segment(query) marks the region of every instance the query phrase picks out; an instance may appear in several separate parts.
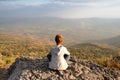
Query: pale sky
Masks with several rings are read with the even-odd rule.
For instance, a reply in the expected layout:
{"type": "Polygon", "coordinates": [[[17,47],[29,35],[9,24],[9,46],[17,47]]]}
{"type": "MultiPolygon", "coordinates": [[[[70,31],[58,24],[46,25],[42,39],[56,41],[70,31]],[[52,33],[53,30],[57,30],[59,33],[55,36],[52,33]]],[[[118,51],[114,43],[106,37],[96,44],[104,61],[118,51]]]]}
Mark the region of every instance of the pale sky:
{"type": "Polygon", "coordinates": [[[0,17],[40,17],[47,16],[52,17],[69,18],[89,18],[93,17],[108,18],[120,18],[120,0],[0,0],[0,17]]]}

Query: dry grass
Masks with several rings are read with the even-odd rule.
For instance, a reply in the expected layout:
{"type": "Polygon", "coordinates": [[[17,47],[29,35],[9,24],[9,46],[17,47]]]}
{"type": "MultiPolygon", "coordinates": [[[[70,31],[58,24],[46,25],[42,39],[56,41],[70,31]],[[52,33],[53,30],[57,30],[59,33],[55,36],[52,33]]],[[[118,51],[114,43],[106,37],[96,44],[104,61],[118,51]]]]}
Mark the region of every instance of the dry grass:
{"type": "Polygon", "coordinates": [[[100,65],[108,68],[114,70],[120,70],[120,61],[116,61],[114,60],[112,55],[108,57],[106,57],[98,58],[93,60],[93,62],[94,62],[100,65]]]}

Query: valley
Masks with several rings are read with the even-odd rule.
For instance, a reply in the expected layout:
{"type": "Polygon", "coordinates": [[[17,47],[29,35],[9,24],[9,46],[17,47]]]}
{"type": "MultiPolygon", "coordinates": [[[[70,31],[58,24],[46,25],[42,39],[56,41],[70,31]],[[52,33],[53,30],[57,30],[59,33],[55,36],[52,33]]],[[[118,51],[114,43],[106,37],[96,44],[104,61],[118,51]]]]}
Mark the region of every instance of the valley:
{"type": "Polygon", "coordinates": [[[14,62],[16,58],[21,57],[39,58],[44,57],[47,55],[51,46],[55,45],[54,38],[55,34],[62,34],[64,37],[64,43],[63,43],[68,49],[71,54],[71,56],[75,57],[78,60],[89,60],[94,62],[95,63],[108,68],[115,70],[119,70],[120,68],[120,67],[119,63],[114,61],[113,58],[120,55],[120,43],[119,45],[120,37],[120,19],[101,19],[97,18],[83,19],[67,19],[48,17],[43,17],[39,18],[1,18],[0,21],[0,70],[0,74],[1,72],[0,78],[6,78],[4,74],[3,74],[5,70],[6,69],[14,62]]]}

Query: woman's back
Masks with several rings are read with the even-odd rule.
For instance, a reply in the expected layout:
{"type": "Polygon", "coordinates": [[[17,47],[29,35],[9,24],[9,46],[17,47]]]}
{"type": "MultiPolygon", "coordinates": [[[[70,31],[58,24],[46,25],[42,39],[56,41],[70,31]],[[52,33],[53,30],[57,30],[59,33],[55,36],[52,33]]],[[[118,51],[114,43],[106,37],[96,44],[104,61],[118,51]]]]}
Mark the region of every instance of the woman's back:
{"type": "Polygon", "coordinates": [[[68,66],[67,62],[64,57],[65,53],[66,55],[70,55],[70,54],[65,47],[61,45],[62,46],[53,46],[51,49],[49,54],[51,54],[51,61],[49,63],[49,68],[56,70],[66,70],[68,66]]]}
{"type": "Polygon", "coordinates": [[[59,34],[58,35],[57,34],[55,38],[56,46],[53,46],[50,51],[47,57],[48,57],[49,61],[49,67],[50,69],[59,70],[66,70],[68,66],[67,61],[65,59],[64,55],[69,57],[70,53],[68,51],[62,44],[63,40],[63,36],[59,34]]]}

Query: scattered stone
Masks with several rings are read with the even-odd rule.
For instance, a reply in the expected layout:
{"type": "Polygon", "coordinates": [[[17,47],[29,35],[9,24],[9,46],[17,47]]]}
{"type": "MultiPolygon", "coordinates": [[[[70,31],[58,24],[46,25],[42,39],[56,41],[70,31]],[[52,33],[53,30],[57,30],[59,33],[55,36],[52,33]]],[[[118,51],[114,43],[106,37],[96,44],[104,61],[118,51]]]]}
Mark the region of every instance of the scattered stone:
{"type": "Polygon", "coordinates": [[[46,58],[40,59],[33,59],[27,58],[21,57],[23,58],[17,58],[15,62],[12,64],[8,70],[9,77],[8,80],[120,80],[120,71],[117,71],[117,72],[100,66],[93,63],[93,62],[85,60],[76,61],[74,58],[70,59],[69,64],[69,66],[67,70],[59,71],[50,70],[48,67],[48,60],[46,58]]]}

